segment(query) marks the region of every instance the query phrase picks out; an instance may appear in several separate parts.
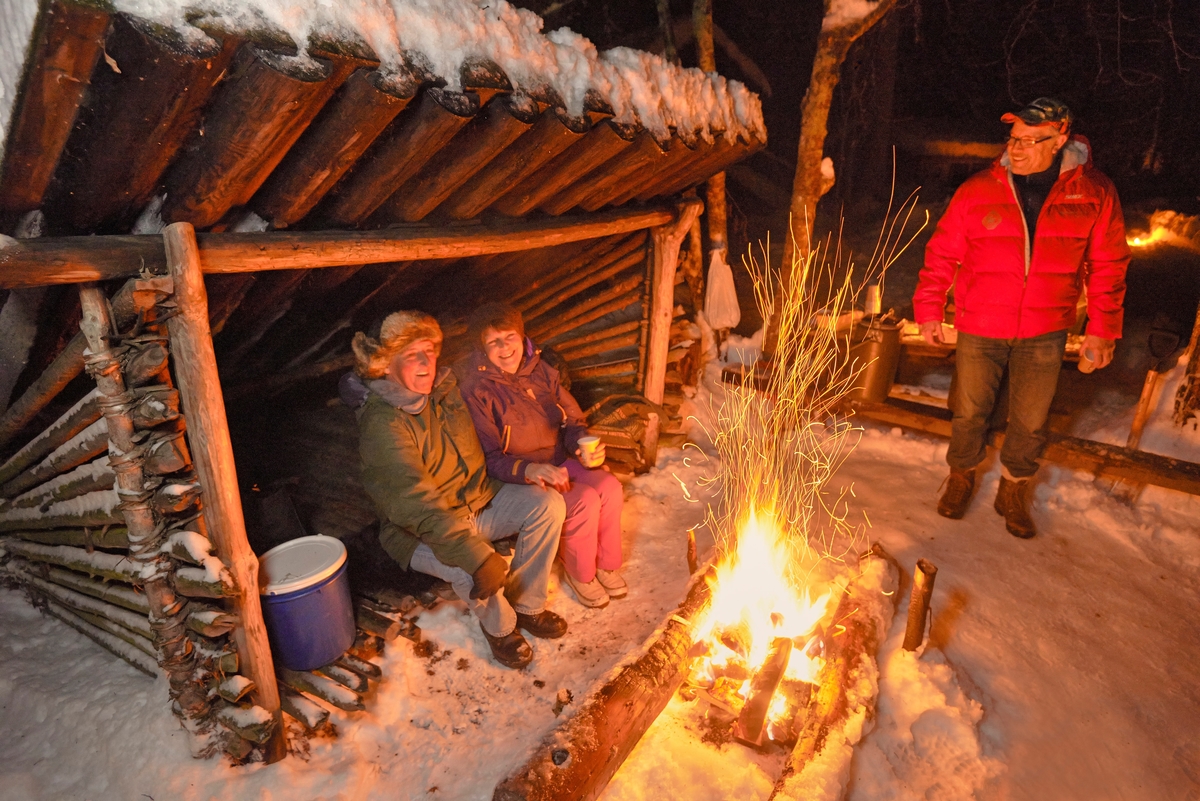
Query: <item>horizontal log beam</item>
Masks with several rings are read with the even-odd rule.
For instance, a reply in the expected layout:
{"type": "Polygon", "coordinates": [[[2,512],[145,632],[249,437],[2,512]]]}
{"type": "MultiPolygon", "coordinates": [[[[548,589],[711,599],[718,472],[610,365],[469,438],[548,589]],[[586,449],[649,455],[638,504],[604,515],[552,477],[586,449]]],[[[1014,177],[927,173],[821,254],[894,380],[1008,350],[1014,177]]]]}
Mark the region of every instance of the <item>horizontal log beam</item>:
{"type": "Polygon", "coordinates": [[[5,532],[4,536],[13,537],[32,542],[48,545],[68,545],[82,547],[117,549],[128,549],[129,545],[127,529],[122,525],[97,528],[75,528],[40,530],[21,530],[5,532]]]}
{"type": "MultiPolygon", "coordinates": [[[[1042,460],[1064,464],[1069,467],[1092,471],[1099,476],[1158,486],[1200,496],[1200,464],[1053,432],[1050,432],[1042,460]]],[[[855,412],[866,418],[944,437],[950,436],[949,411],[930,407],[916,408],[918,404],[902,403],[854,403],[855,412]]],[[[1003,433],[992,436],[992,445],[999,447],[1003,441],[1003,433]]]]}
{"type": "Polygon", "coordinates": [[[140,671],[153,678],[157,677],[159,672],[155,658],[124,640],[102,630],[65,607],[52,602],[47,605],[47,613],[65,623],[96,642],[140,671]]]}
{"type": "MultiPolygon", "coordinates": [[[[286,232],[197,234],[202,271],[206,274],[242,273],[299,268],[313,268],[466,257],[528,250],[635,231],[669,223],[675,216],[670,207],[652,207],[542,220],[500,221],[478,225],[466,224],[432,228],[424,226],[368,231],[286,232]]],[[[106,280],[137,275],[143,268],[160,275],[166,268],[162,239],[156,235],[44,238],[8,242],[0,251],[0,289],[106,280]]]]}

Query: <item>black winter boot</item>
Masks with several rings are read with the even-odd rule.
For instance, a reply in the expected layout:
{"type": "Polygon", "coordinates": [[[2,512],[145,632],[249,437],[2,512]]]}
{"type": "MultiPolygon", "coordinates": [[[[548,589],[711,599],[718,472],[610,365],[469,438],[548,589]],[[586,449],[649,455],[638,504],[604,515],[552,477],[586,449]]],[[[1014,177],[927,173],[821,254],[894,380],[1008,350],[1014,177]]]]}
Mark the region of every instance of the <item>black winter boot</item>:
{"type": "Polygon", "coordinates": [[[962,519],[969,505],[975,482],[975,469],[961,470],[952,468],[947,483],[945,491],[938,502],[937,509],[938,514],[951,519],[962,519]]]}
{"type": "Polygon", "coordinates": [[[1009,480],[1002,475],[994,506],[997,512],[1005,518],[1006,527],[1011,535],[1026,539],[1036,536],[1036,529],[1030,514],[1031,497],[1033,486],[1032,479],[1009,480]]]}

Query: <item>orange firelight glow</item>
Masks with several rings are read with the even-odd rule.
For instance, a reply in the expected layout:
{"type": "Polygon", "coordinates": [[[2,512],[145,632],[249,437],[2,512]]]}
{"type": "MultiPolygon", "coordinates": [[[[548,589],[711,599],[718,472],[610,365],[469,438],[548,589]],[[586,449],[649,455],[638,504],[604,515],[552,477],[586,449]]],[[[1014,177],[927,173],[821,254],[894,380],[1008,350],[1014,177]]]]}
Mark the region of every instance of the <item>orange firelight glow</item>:
{"type": "Polygon", "coordinates": [[[1138,248],[1150,246],[1166,239],[1168,235],[1167,228],[1160,226],[1153,226],[1149,232],[1142,232],[1130,233],[1127,237],[1127,242],[1129,246],[1138,248]]]}

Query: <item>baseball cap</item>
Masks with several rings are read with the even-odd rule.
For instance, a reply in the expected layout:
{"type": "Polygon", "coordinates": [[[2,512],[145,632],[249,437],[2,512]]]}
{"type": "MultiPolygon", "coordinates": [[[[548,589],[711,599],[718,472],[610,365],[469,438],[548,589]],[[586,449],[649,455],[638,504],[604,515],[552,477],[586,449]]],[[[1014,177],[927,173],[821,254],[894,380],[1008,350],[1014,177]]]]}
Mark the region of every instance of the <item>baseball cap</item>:
{"type": "Polygon", "coordinates": [[[1007,113],[1001,117],[1001,121],[1006,124],[1010,124],[1020,121],[1032,126],[1049,125],[1055,126],[1061,132],[1065,134],[1074,118],[1067,106],[1062,102],[1053,98],[1042,97],[1033,101],[1019,111],[1007,113]]]}

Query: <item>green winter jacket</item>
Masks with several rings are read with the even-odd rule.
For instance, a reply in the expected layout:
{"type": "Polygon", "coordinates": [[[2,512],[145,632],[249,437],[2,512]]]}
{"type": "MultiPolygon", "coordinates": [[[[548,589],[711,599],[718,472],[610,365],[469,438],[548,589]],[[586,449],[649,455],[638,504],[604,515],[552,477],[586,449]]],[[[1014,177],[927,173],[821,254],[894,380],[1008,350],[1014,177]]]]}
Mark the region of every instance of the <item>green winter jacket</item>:
{"type": "Polygon", "coordinates": [[[453,374],[447,371],[420,412],[413,414],[396,407],[372,390],[359,418],[363,486],[375,504],[380,521],[380,544],[404,569],[408,569],[413,552],[424,541],[442,563],[473,573],[494,550],[488,540],[477,533],[470,518],[492,500],[502,485],[487,475],[484,454],[453,374]]]}

